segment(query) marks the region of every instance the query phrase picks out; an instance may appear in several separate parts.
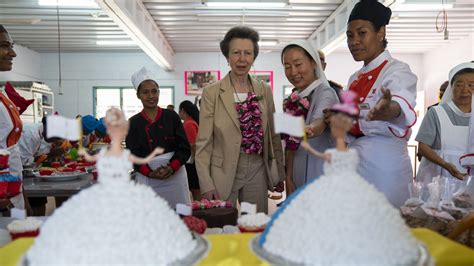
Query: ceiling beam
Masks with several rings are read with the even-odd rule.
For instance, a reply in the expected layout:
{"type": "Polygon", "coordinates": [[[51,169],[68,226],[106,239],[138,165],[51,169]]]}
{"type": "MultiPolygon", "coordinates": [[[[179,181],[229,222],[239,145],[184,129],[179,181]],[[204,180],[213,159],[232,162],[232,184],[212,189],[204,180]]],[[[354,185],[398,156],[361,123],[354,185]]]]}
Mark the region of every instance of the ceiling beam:
{"type": "Polygon", "coordinates": [[[153,19],[141,0],[96,0],[101,9],[106,12],[123,31],[127,33],[150,58],[165,70],[170,71],[174,69],[175,59],[175,52],[153,19]]]}

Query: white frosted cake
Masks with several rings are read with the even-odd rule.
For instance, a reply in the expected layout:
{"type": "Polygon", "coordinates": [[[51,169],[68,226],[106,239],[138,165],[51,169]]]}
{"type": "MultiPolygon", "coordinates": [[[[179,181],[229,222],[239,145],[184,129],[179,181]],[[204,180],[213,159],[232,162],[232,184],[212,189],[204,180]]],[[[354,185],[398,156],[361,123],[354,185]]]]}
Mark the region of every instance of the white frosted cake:
{"type": "Polygon", "coordinates": [[[131,165],[127,160],[129,153],[125,152],[123,157],[103,158],[99,159],[98,165],[100,178],[98,183],[76,195],[63,204],[42,226],[40,235],[26,255],[29,265],[67,265],[71,264],[94,265],[125,265],[168,265],[187,257],[196,248],[197,242],[182,220],[169,206],[165,200],[156,195],[152,189],[144,185],[132,183],[129,179],[127,170],[131,169],[131,165]]]}
{"type": "Polygon", "coordinates": [[[274,214],[265,231],[260,237],[258,245],[265,251],[287,261],[300,264],[325,265],[416,265],[419,259],[419,245],[402,219],[398,210],[390,204],[383,194],[356,173],[358,159],[355,149],[344,152],[329,150],[332,156],[331,163],[325,163],[325,174],[291,196],[284,205],[274,214]]]}
{"type": "Polygon", "coordinates": [[[271,218],[264,213],[257,213],[255,214],[251,214],[243,215],[239,218],[238,219],[238,224],[239,228],[240,228],[247,231],[257,231],[261,228],[263,230],[266,225],[269,221],[270,219],[271,218]]]}

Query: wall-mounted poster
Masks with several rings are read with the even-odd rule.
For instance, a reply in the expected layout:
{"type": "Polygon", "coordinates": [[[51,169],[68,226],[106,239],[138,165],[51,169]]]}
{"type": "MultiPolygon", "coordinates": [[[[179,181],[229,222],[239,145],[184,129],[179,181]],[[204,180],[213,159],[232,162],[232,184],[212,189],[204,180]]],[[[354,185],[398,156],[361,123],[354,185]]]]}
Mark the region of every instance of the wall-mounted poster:
{"type": "Polygon", "coordinates": [[[273,71],[250,71],[249,73],[251,77],[258,79],[256,80],[261,80],[267,83],[273,91],[273,71]]]}
{"type": "Polygon", "coordinates": [[[290,85],[283,85],[283,99],[285,99],[291,95],[292,91],[294,88],[294,86],[290,85]]]}
{"type": "Polygon", "coordinates": [[[216,70],[202,70],[197,71],[185,71],[185,95],[189,95],[194,96],[202,94],[202,89],[207,86],[219,80],[220,80],[220,71],[216,70]]]}

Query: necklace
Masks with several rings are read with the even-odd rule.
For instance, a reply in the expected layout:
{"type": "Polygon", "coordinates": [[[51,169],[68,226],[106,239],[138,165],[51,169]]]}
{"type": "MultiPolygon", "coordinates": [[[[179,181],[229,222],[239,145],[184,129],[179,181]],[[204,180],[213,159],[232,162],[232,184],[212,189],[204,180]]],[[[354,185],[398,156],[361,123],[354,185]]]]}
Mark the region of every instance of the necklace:
{"type": "MultiPolygon", "coordinates": [[[[232,77],[231,77],[229,73],[230,80],[231,84],[231,85],[233,89],[238,101],[239,101],[240,104],[242,101],[239,96],[239,94],[236,90],[234,85],[232,77]]],[[[248,94],[248,92],[254,91],[253,88],[253,86],[251,82],[249,82],[250,86],[248,86],[252,89],[248,89],[250,90],[246,93],[248,94]]]]}

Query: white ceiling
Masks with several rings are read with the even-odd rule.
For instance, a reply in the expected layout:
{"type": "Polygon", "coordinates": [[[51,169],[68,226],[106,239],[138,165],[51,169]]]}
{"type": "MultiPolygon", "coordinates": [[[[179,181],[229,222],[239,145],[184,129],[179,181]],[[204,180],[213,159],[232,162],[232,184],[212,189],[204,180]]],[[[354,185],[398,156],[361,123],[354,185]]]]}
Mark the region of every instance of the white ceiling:
{"type": "MultiPolygon", "coordinates": [[[[328,17],[342,4],[344,0],[280,0],[288,4],[284,7],[274,8],[221,8],[209,7],[200,0],[143,0],[143,4],[175,52],[196,52],[219,51],[218,43],[228,29],[236,25],[243,25],[251,26],[258,30],[263,41],[278,41],[278,46],[261,46],[262,51],[280,50],[282,45],[292,39],[308,39],[328,17]]],[[[408,0],[394,8],[391,22],[387,28],[389,47],[392,52],[410,52],[421,53],[455,40],[461,39],[474,32],[474,0],[447,1],[454,4],[454,8],[447,10],[448,20],[449,40],[443,40],[444,33],[437,33],[435,22],[440,9],[423,10],[407,9],[402,6],[414,3],[441,3],[441,0],[408,0]]],[[[111,40],[132,41],[124,31],[98,7],[60,7],[60,34],[62,51],[84,51],[97,50],[101,51],[134,50],[141,49],[136,45],[127,45],[101,46],[96,44],[96,40],[111,40]]],[[[58,51],[58,26],[56,6],[39,6],[36,0],[0,0],[0,24],[4,24],[16,43],[40,52],[47,51],[58,51]]]]}
{"type": "Polygon", "coordinates": [[[276,41],[280,44],[276,46],[262,46],[262,50],[280,50],[283,43],[293,39],[306,39],[331,15],[343,1],[339,0],[316,0],[309,3],[292,3],[284,7],[272,8],[261,7],[244,9],[240,8],[222,8],[208,7],[200,1],[190,1],[184,2],[160,0],[143,0],[144,4],[167,39],[176,52],[219,51],[219,42],[223,37],[228,29],[234,26],[241,25],[251,26],[259,32],[262,41],[276,41]]]}

